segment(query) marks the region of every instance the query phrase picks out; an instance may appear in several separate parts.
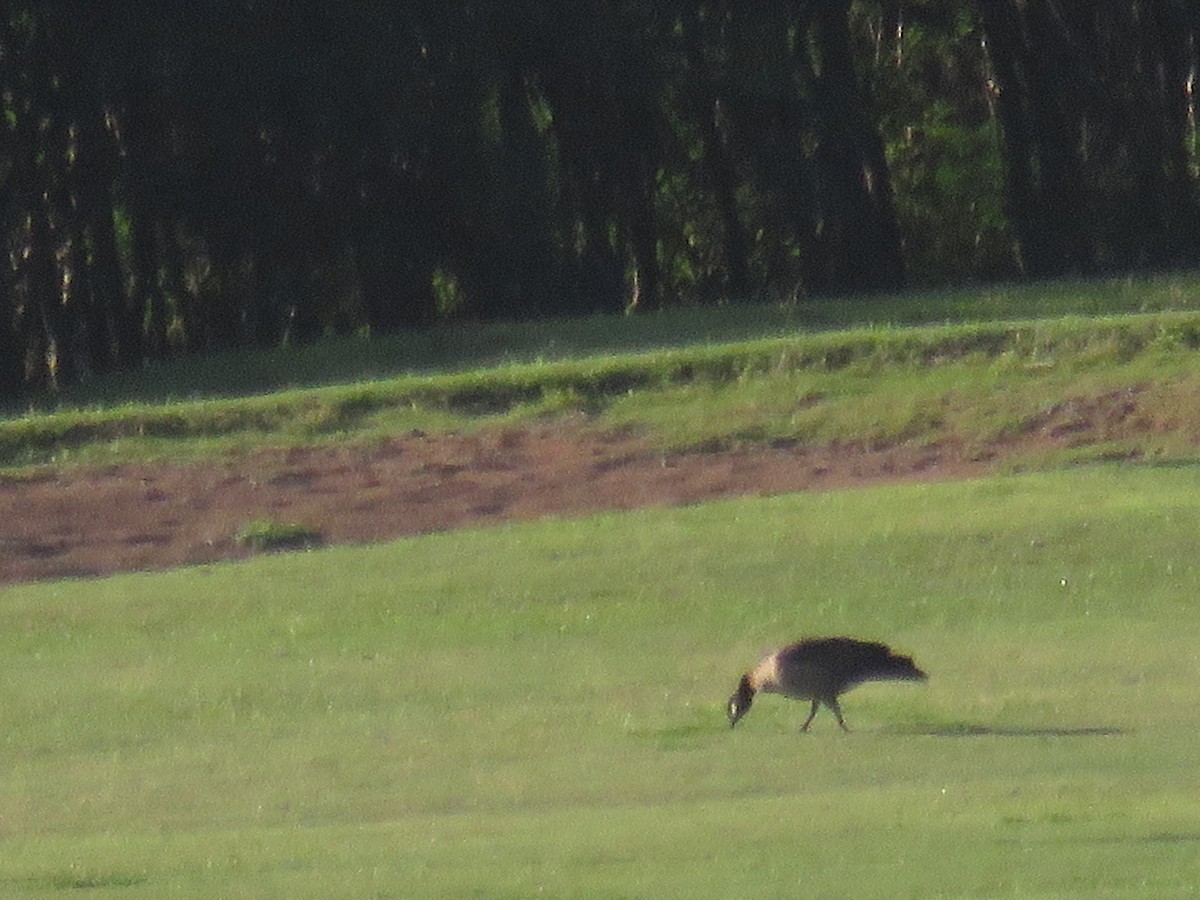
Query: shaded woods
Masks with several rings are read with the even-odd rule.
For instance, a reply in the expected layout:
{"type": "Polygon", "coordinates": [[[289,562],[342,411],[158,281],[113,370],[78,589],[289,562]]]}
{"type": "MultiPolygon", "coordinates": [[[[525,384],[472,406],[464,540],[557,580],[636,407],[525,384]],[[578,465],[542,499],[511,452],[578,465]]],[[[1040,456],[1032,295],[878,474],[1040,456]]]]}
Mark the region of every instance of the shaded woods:
{"type": "Polygon", "coordinates": [[[880,0],[773,0],[755,3],[624,0],[349,0],[323,4],[278,0],[137,3],[97,0],[5,0],[0,9],[0,398],[170,356],[306,340],[331,332],[388,331],[456,319],[521,319],[679,304],[770,298],[790,301],[906,286],[1200,264],[1196,86],[1200,6],[1191,0],[880,0]]]}

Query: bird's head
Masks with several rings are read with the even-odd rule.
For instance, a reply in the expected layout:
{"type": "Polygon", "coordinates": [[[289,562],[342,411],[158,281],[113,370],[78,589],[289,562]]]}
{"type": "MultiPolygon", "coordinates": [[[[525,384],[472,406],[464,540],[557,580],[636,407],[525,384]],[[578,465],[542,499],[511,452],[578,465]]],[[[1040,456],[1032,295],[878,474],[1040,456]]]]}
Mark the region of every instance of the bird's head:
{"type": "Polygon", "coordinates": [[[737,690],[729,699],[727,713],[731,728],[748,712],[751,707],[755,691],[751,685],[749,675],[743,675],[737,690]]]}

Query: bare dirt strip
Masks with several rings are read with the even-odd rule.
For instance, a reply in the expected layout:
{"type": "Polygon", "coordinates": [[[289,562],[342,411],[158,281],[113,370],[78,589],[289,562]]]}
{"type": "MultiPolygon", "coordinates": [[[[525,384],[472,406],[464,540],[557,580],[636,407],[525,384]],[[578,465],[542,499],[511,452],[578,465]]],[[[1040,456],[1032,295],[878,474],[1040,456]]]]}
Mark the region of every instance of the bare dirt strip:
{"type": "Polygon", "coordinates": [[[495,430],[474,435],[409,433],[371,444],[256,452],[212,462],[182,465],[140,463],[46,471],[0,482],[0,583],[156,569],[237,558],[250,553],[234,539],[239,527],[259,517],[317,528],[326,544],[381,541],[407,535],[552,516],[575,517],[597,511],[691,504],[724,497],[835,489],[900,480],[944,480],[985,474],[1016,452],[1027,452],[1036,444],[1086,441],[1088,427],[1074,413],[1070,429],[1050,419],[1008,445],[966,455],[948,441],[931,446],[857,447],[756,446],[722,451],[664,454],[634,433],[603,433],[577,422],[525,429],[495,430]]]}

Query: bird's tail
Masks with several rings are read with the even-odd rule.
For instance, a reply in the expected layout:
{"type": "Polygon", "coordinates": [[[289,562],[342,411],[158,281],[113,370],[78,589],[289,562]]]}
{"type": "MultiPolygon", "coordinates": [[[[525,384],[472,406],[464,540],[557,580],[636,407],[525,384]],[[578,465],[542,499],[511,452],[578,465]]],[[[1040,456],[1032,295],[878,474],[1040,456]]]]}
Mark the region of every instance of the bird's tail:
{"type": "Polygon", "coordinates": [[[867,677],[873,680],[902,680],[923,681],[928,679],[927,674],[916,665],[911,657],[889,652],[885,655],[881,655],[870,668],[870,673],[867,677]]]}

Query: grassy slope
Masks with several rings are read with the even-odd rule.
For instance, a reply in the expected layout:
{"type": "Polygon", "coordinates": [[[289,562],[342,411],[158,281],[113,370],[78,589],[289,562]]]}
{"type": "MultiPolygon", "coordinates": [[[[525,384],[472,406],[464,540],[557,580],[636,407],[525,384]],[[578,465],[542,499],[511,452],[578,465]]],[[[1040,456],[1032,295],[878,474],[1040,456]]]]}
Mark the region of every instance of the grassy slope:
{"type": "Polygon", "coordinates": [[[455,325],[368,339],[336,338],[303,347],[266,352],[236,352],[151,366],[142,372],[128,373],[85,383],[59,399],[68,406],[96,406],[136,400],[145,402],[266,392],[296,387],[376,381],[408,374],[422,375],[690,347],[698,344],[740,342],[822,331],[963,322],[996,322],[1051,319],[1066,316],[1113,316],[1170,311],[1200,311],[1200,276],[1186,273],[1150,278],[1052,282],[871,297],[804,301],[798,304],[748,303],[675,309],[626,317],[599,316],[521,324],[455,325]]]}
{"type": "Polygon", "coordinates": [[[1194,550],[1200,527],[1200,489],[1190,468],[1097,468],[986,481],[752,500],[427,537],[376,548],[341,549],[161,574],[8,588],[0,605],[4,738],[0,752],[0,892],[47,895],[74,887],[110,887],[104,896],[692,896],[1182,896],[1200,880],[1194,755],[1200,574],[1194,550]],[[807,737],[794,733],[804,709],[768,696],[733,733],[724,725],[722,705],[740,670],[772,643],[804,633],[842,631],[884,638],[913,653],[932,676],[929,685],[867,685],[845,698],[853,735],[841,735],[824,712],[807,737]]]}
{"type": "Polygon", "coordinates": [[[1200,342],[1200,312],[1172,312],[1119,317],[846,330],[542,363],[517,364],[453,374],[419,375],[256,396],[164,403],[137,403],[28,415],[0,422],[0,465],[16,466],[63,461],[105,462],[149,455],[184,457],[255,447],[380,438],[416,428],[431,430],[547,422],[581,414],[597,427],[632,426],[675,448],[777,439],[812,442],[990,441],[1027,430],[1065,397],[1081,404],[1133,389],[1139,394],[1139,426],[1119,451],[1144,456],[1189,454],[1200,433],[1200,423],[1192,412],[1200,387],[1194,361],[1200,342]]]}

